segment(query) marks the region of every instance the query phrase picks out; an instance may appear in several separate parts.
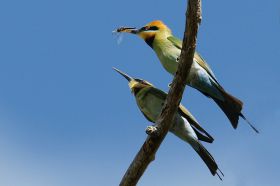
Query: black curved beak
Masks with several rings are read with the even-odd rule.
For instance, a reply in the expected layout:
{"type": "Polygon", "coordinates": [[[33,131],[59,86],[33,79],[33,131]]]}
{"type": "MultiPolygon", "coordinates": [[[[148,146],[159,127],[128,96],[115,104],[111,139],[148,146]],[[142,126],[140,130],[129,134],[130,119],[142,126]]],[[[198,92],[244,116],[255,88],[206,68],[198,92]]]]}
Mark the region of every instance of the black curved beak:
{"type": "Polygon", "coordinates": [[[121,71],[114,67],[112,68],[120,74],[126,79],[130,82],[135,79],[133,79],[133,78],[121,71]]]}
{"type": "Polygon", "coordinates": [[[139,33],[139,30],[134,27],[121,27],[117,29],[116,28],[115,32],[125,32],[135,34],[139,33]]]}

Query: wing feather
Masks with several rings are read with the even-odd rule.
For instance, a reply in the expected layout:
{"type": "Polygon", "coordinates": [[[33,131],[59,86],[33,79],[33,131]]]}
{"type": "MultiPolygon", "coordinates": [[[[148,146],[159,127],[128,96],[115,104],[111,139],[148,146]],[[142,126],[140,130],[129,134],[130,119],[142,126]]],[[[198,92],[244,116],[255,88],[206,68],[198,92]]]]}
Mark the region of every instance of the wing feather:
{"type": "MultiPolygon", "coordinates": [[[[223,90],[222,86],[221,86],[217,80],[217,79],[214,74],[210,67],[198,52],[195,52],[194,57],[195,61],[209,74],[214,81],[218,88],[222,90],[223,90]]],[[[169,36],[167,39],[176,47],[181,50],[182,48],[182,41],[179,39],[173,36],[169,36]]]]}
{"type": "Polygon", "coordinates": [[[203,129],[191,113],[181,104],[180,105],[178,110],[181,115],[187,119],[196,133],[198,138],[203,141],[211,143],[215,140],[214,139],[205,129],[203,129]]]}
{"type": "MultiPolygon", "coordinates": [[[[178,111],[182,116],[186,118],[194,130],[197,135],[198,139],[207,142],[212,143],[214,140],[214,138],[203,129],[199,124],[193,115],[181,104],[180,103],[178,110],[178,111]]],[[[167,96],[167,92],[166,94],[165,92],[155,88],[156,87],[150,87],[150,90],[148,90],[153,92],[153,96],[155,96],[162,100],[165,100],[167,96]]],[[[156,121],[153,121],[147,116],[143,113],[144,115],[149,121],[154,122],[156,121]]]]}

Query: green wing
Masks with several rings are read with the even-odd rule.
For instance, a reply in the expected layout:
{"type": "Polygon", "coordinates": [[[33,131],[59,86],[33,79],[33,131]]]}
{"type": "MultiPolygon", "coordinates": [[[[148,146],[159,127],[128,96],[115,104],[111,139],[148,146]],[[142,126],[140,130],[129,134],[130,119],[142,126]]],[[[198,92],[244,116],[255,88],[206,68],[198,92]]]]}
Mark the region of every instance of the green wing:
{"type": "MultiPolygon", "coordinates": [[[[179,113],[188,120],[194,130],[195,131],[198,138],[200,140],[211,143],[214,141],[214,138],[203,129],[199,124],[192,114],[181,104],[180,103],[178,110],[179,113]]],[[[165,100],[167,96],[168,95],[164,92],[154,87],[150,87],[147,91],[152,91],[152,94],[162,100],[165,100]]],[[[145,117],[150,121],[151,121],[146,115],[145,117]]]]}
{"type": "Polygon", "coordinates": [[[167,96],[167,95],[168,94],[163,91],[154,87],[150,87],[149,89],[151,89],[148,91],[151,91],[153,95],[157,96],[159,99],[165,100],[167,96]]]}
{"type": "MultiPolygon", "coordinates": [[[[197,62],[212,78],[218,86],[220,88],[223,90],[223,89],[219,84],[214,74],[209,66],[206,62],[198,52],[195,52],[194,57],[194,58],[197,62]]],[[[179,39],[173,36],[170,36],[166,38],[176,47],[181,50],[182,48],[182,41],[179,39]]]]}
{"type": "Polygon", "coordinates": [[[141,110],[140,108],[140,110],[145,117],[147,120],[153,123],[154,123],[156,122],[152,120],[142,111],[141,110]]]}
{"type": "Polygon", "coordinates": [[[182,48],[182,41],[179,39],[173,36],[170,36],[166,38],[170,41],[171,41],[174,46],[181,50],[182,48]]]}
{"type": "MultiPolygon", "coordinates": [[[[148,92],[152,92],[152,94],[160,99],[165,100],[167,95],[165,92],[158,89],[154,87],[148,87],[150,88],[146,88],[147,93],[148,92]]],[[[153,123],[155,123],[155,121],[154,121],[148,117],[145,113],[141,111],[147,120],[153,123]]]]}
{"type": "Polygon", "coordinates": [[[199,140],[200,140],[211,143],[214,141],[214,138],[202,128],[192,114],[181,104],[180,105],[178,110],[181,115],[187,119],[196,133],[197,136],[199,140]]]}
{"type": "Polygon", "coordinates": [[[209,74],[218,86],[220,88],[223,90],[223,89],[219,83],[218,82],[213,72],[209,66],[206,62],[198,52],[195,52],[194,57],[199,65],[209,74]]]}

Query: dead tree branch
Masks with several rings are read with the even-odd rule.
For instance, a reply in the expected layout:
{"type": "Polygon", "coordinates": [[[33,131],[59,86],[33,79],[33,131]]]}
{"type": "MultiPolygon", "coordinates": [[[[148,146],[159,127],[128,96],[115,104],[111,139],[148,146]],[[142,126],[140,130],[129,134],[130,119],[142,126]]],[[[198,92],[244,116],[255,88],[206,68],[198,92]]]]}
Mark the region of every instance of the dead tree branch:
{"type": "Polygon", "coordinates": [[[186,25],[184,34],[183,45],[180,57],[178,68],[167,97],[161,113],[156,123],[157,128],[156,135],[149,135],[126,172],[121,181],[120,186],[135,186],[151,161],[155,160],[155,155],[159,147],[166,135],[171,125],[178,107],[182,98],[186,82],[187,77],[189,73],[193,60],[195,50],[196,46],[196,41],[198,29],[199,25],[201,21],[201,0],[188,0],[188,4],[186,14],[186,25]]]}

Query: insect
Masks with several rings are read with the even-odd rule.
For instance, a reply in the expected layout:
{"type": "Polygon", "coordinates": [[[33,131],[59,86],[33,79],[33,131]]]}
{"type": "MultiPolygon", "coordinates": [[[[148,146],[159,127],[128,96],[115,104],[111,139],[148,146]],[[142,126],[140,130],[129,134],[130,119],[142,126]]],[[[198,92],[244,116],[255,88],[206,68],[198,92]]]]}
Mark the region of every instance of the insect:
{"type": "Polygon", "coordinates": [[[118,28],[111,33],[115,34],[117,37],[117,44],[121,44],[121,43],[123,40],[123,34],[122,33],[127,31],[125,30],[133,30],[137,28],[131,27],[120,27],[118,28]]]}
{"type": "Polygon", "coordinates": [[[120,27],[118,28],[114,31],[119,32],[125,32],[127,30],[133,30],[137,28],[134,27],[120,27]]]}

